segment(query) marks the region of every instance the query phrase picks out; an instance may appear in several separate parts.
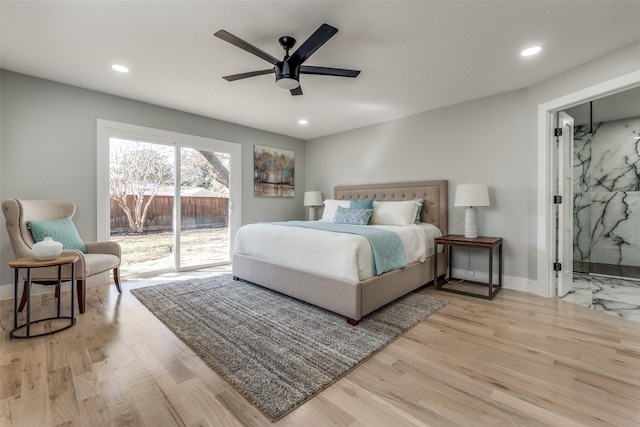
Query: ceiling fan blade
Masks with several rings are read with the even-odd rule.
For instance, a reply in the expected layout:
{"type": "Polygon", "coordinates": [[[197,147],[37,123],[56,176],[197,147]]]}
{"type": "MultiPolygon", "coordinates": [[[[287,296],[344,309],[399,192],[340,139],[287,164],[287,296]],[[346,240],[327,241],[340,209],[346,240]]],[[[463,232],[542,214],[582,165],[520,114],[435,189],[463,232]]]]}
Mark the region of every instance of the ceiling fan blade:
{"type": "Polygon", "coordinates": [[[303,94],[301,87],[302,86],[297,86],[299,87],[290,90],[292,96],[301,95],[303,94]]]}
{"type": "Polygon", "coordinates": [[[307,59],[318,49],[339,31],[338,29],[329,25],[324,23],[294,52],[287,62],[298,65],[302,64],[307,59]]]}
{"type": "Polygon", "coordinates": [[[228,81],[233,81],[256,76],[274,73],[274,69],[272,68],[273,69],[260,70],[251,72],[241,73],[233,75],[225,76],[223,78],[228,81]]]}
{"type": "Polygon", "coordinates": [[[300,74],[325,75],[332,76],[351,77],[353,78],[358,76],[360,72],[359,70],[355,70],[335,68],[326,67],[308,66],[300,66],[300,74]]]}
{"type": "Polygon", "coordinates": [[[260,49],[237,37],[224,30],[219,30],[213,35],[227,42],[248,52],[261,58],[274,65],[280,61],[278,59],[265,52],[260,49]]]}

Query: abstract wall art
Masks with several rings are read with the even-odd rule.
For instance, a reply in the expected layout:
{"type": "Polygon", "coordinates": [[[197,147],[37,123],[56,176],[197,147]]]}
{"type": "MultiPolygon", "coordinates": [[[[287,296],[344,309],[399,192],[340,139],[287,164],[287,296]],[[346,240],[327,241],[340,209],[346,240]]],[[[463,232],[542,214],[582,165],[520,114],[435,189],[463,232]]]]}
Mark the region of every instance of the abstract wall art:
{"type": "Polygon", "coordinates": [[[254,150],[254,196],[281,197],[294,197],[294,193],[295,185],[294,181],[295,173],[295,153],[294,151],[255,145],[254,150]]]}

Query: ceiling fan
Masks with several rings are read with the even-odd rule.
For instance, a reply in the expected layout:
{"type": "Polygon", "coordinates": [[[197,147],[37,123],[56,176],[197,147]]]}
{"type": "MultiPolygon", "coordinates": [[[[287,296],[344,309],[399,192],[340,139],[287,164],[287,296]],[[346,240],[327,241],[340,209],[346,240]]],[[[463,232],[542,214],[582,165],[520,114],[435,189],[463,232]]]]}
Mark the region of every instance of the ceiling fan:
{"type": "Polygon", "coordinates": [[[289,50],[293,48],[296,42],[295,38],[288,36],[280,37],[279,43],[286,52],[284,59],[280,60],[224,30],[217,31],[214,35],[219,38],[261,58],[272,64],[273,68],[231,75],[222,77],[227,81],[231,81],[268,74],[275,73],[277,87],[289,90],[293,96],[303,94],[299,81],[300,74],[311,74],[356,78],[361,71],[345,69],[302,65],[312,54],[337,33],[338,29],[325,23],[320,26],[293,54],[289,55],[289,50]]]}

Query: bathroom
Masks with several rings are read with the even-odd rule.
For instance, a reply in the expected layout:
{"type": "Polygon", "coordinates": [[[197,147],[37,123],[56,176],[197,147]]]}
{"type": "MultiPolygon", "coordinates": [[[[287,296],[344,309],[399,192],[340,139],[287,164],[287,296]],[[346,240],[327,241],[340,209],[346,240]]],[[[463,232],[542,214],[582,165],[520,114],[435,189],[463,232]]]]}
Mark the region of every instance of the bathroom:
{"type": "Polygon", "coordinates": [[[573,288],[562,299],[640,323],[640,88],[633,88],[563,110],[574,119],[573,152],[573,288]]]}

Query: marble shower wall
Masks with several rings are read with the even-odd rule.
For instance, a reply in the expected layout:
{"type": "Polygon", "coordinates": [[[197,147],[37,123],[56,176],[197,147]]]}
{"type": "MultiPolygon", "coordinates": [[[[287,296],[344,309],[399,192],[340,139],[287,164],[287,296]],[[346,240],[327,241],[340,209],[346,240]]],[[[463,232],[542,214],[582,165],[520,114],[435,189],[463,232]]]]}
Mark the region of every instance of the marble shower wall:
{"type": "Polygon", "coordinates": [[[575,127],[574,152],[574,261],[631,266],[640,266],[640,117],[600,123],[593,126],[593,134],[589,134],[589,125],[575,127]]]}

